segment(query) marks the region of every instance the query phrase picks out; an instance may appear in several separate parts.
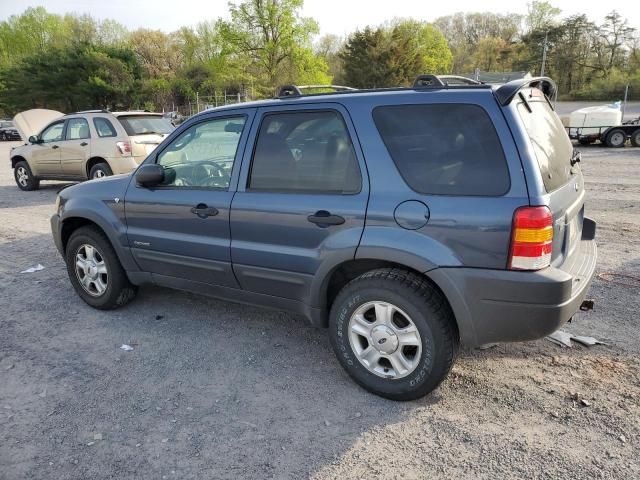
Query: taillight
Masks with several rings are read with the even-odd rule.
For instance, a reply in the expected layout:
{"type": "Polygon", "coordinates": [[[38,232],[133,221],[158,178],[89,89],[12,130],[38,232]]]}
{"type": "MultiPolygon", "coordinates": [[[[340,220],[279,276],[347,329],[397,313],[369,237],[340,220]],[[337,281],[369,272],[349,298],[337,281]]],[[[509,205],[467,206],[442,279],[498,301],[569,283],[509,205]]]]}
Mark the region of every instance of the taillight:
{"type": "Polygon", "coordinates": [[[131,153],[131,146],[130,142],[125,141],[125,142],[120,141],[122,142],[117,142],[116,145],[121,155],[130,155],[131,153]]]}
{"type": "Polygon", "coordinates": [[[538,270],[549,266],[551,262],[553,231],[553,219],[552,214],[548,207],[542,206],[535,207],[520,207],[514,213],[512,229],[512,237],[509,258],[508,268],[514,270],[538,270]]]}

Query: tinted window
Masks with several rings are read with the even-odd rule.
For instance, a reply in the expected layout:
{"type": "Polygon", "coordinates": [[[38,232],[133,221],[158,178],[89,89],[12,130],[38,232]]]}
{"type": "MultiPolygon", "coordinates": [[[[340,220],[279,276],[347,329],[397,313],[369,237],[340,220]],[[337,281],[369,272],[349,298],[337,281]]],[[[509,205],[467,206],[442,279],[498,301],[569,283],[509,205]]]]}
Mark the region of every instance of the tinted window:
{"type": "Polygon", "coordinates": [[[121,116],[117,117],[120,122],[123,126],[128,135],[161,134],[166,134],[171,132],[174,128],[172,124],[165,118],[161,115],[156,116],[152,115],[139,115],[137,116],[121,116]]]}
{"type": "Polygon", "coordinates": [[[567,183],[571,175],[571,160],[573,149],[571,142],[558,116],[552,109],[541,92],[536,95],[540,91],[533,89],[530,94],[534,97],[529,97],[527,104],[519,103],[517,109],[532,143],[545,188],[549,193],[567,183]]]}
{"type": "Polygon", "coordinates": [[[108,119],[100,117],[95,117],[93,120],[96,131],[99,137],[114,137],[117,135],[114,127],[108,119]]]}
{"type": "Polygon", "coordinates": [[[40,138],[44,143],[54,142],[62,140],[64,127],[64,122],[59,122],[48,127],[41,133],[40,138]]]}
{"type": "Polygon", "coordinates": [[[90,137],[89,128],[88,122],[83,118],[75,118],[68,120],[66,135],[66,139],[69,140],[85,139],[90,137]]]}
{"type": "Polygon", "coordinates": [[[268,114],[262,122],[255,148],[249,185],[250,189],[343,193],[356,193],[360,190],[361,180],[357,161],[348,131],[340,114],[333,111],[268,114]]]}
{"type": "Polygon", "coordinates": [[[193,187],[228,188],[238,145],[245,122],[245,117],[240,116],[228,118],[211,120],[192,126],[171,142],[158,156],[157,162],[165,168],[165,185],[180,187],[193,187]]]}
{"type": "Polygon", "coordinates": [[[379,107],[374,110],[373,117],[380,134],[399,171],[409,186],[417,192],[428,194],[491,196],[506,194],[510,185],[509,172],[500,142],[492,122],[484,109],[476,105],[456,104],[433,104],[429,105],[404,105],[379,107]]]}

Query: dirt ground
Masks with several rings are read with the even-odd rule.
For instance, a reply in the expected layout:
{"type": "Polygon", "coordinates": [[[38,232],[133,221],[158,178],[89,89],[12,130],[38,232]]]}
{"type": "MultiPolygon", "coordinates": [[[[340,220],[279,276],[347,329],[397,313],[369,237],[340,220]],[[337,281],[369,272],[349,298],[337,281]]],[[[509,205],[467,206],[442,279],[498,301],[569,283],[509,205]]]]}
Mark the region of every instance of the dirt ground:
{"type": "MultiPolygon", "coordinates": [[[[563,349],[545,340],[505,345],[482,351],[463,351],[449,377],[436,392],[419,401],[401,404],[375,397],[354,385],[333,356],[325,331],[314,329],[298,317],[152,287],[142,288],[136,300],[119,311],[94,311],[79,299],[70,286],[63,263],[51,240],[49,221],[59,183],[45,183],[39,192],[22,192],[16,188],[8,162],[9,143],[0,144],[0,432],[0,479],[208,479],[451,478],[474,479],[519,478],[640,478],[638,447],[640,440],[640,289],[595,279],[589,296],[596,300],[595,311],[577,315],[567,331],[598,337],[609,345],[563,349]],[[46,269],[29,275],[18,273],[40,262],[46,269]],[[133,352],[120,350],[122,343],[134,344],[133,352]]],[[[582,149],[588,191],[587,214],[598,222],[599,272],[640,273],[640,149],[613,150],[595,147],[582,149]]]]}

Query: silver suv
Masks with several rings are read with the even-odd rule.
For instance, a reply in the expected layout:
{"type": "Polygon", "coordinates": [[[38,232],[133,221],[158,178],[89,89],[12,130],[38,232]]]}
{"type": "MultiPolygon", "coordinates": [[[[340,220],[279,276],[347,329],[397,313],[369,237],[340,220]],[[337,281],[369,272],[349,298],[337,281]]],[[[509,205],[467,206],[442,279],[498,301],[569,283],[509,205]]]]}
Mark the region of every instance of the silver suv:
{"type": "Polygon", "coordinates": [[[112,112],[97,110],[78,112],[66,115],[53,110],[35,109],[16,114],[14,122],[23,139],[28,139],[28,143],[12,149],[10,155],[16,183],[21,190],[34,190],[38,188],[40,180],[87,180],[117,174],[128,173],[137,167],[174,128],[162,114],[136,111],[112,112]]]}

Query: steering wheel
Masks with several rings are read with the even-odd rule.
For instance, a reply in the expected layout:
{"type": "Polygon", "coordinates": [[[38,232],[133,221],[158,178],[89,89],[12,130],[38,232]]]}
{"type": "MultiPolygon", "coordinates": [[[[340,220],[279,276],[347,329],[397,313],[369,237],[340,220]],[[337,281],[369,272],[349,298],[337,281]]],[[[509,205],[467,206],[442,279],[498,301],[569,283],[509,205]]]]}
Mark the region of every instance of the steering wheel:
{"type": "Polygon", "coordinates": [[[217,163],[213,161],[203,161],[198,164],[194,169],[192,173],[193,177],[197,177],[201,178],[210,177],[202,182],[206,186],[219,187],[220,180],[228,181],[230,177],[221,166],[217,163]],[[212,167],[216,176],[212,176],[209,171],[204,168],[205,165],[212,167]],[[201,175],[200,169],[204,169],[206,173],[205,175],[201,175]]]}

